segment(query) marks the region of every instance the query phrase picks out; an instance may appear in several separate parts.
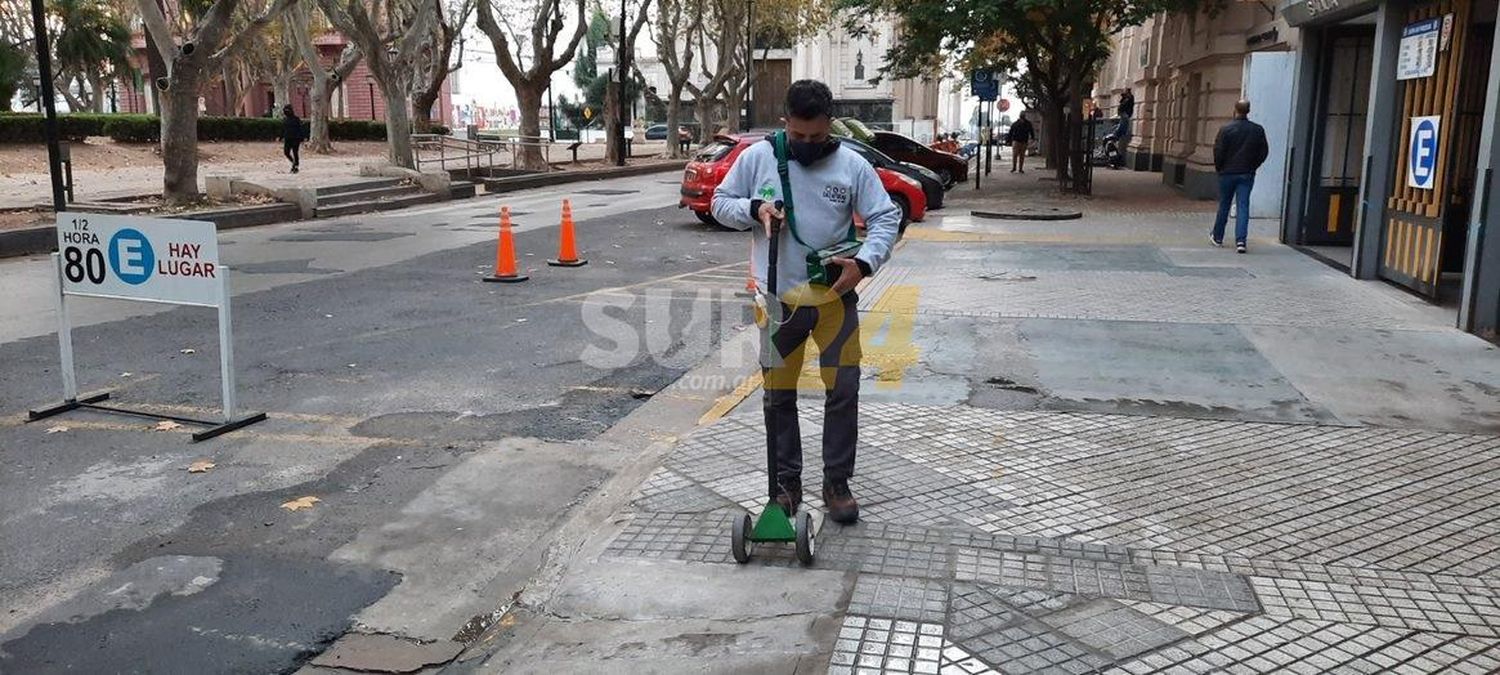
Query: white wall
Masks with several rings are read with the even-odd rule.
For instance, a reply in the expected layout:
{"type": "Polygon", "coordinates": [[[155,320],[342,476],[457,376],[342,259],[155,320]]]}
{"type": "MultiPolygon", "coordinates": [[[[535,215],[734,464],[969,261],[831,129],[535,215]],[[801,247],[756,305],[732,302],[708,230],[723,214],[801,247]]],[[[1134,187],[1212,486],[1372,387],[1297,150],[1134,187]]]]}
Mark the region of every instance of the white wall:
{"type": "Polygon", "coordinates": [[[1251,195],[1251,216],[1258,218],[1275,218],[1281,216],[1286,176],[1286,151],[1288,146],[1291,120],[1291,98],[1287,93],[1289,84],[1293,79],[1295,52],[1254,52],[1245,55],[1242,96],[1251,102],[1250,119],[1265,127],[1270,150],[1268,159],[1258,172],[1256,183],[1251,195]]]}

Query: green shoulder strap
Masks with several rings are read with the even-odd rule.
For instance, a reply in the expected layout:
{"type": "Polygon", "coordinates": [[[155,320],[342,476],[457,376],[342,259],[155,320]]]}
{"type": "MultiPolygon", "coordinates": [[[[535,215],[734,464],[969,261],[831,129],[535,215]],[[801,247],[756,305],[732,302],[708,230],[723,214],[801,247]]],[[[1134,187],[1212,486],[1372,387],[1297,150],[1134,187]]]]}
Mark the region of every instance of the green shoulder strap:
{"type": "Polygon", "coordinates": [[[777,170],[780,180],[785,224],[797,242],[806,248],[810,248],[797,232],[795,225],[795,213],[792,190],[789,177],[788,150],[785,130],[779,130],[772,135],[772,141],[777,163],[777,170]]]}

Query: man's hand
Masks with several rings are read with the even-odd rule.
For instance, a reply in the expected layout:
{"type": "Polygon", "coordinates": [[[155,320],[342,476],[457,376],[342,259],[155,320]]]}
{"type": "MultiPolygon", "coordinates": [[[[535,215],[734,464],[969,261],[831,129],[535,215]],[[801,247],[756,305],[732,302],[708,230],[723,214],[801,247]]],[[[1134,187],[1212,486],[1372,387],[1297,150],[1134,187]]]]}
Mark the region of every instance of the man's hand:
{"type": "Polygon", "coordinates": [[[864,277],[863,273],[858,264],[853,258],[833,258],[831,262],[842,268],[838,278],[830,288],[830,292],[837,297],[841,297],[856,286],[864,277]]]}
{"type": "Polygon", "coordinates": [[[785,217],[784,213],[771,202],[765,202],[761,204],[757,217],[764,227],[766,235],[769,238],[772,234],[773,226],[778,227],[785,217]]]}

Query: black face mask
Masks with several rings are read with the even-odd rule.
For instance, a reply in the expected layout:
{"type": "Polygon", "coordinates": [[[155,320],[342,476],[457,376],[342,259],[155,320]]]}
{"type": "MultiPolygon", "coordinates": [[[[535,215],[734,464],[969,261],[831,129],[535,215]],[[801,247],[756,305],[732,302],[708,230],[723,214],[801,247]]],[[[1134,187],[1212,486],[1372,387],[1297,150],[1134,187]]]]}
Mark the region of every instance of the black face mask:
{"type": "Polygon", "coordinates": [[[790,156],[801,165],[808,167],[818,162],[832,154],[839,148],[839,142],[836,138],[819,143],[788,140],[788,148],[790,156]]]}

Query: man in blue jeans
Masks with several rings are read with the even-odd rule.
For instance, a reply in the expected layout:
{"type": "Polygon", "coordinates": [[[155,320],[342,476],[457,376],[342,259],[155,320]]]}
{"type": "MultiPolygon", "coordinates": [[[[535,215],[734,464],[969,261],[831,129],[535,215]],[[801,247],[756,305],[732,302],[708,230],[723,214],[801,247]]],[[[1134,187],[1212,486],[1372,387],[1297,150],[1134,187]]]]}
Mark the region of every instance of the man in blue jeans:
{"type": "Polygon", "coordinates": [[[1246,100],[1239,100],[1235,105],[1234,120],[1220,129],[1215,142],[1214,151],[1215,168],[1219,178],[1219,207],[1211,235],[1212,245],[1222,247],[1231,201],[1234,200],[1236,211],[1236,248],[1238,253],[1246,253],[1249,222],[1249,198],[1254,182],[1255,173],[1269,155],[1268,143],[1263,127],[1248,120],[1251,104],[1246,100]]]}

